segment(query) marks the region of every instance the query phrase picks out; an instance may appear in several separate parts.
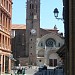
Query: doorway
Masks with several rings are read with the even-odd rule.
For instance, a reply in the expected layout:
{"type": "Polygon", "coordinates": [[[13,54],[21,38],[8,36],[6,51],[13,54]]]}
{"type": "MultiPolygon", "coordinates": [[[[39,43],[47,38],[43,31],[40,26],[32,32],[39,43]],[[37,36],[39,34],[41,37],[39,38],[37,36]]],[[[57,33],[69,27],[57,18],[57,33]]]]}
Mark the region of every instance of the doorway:
{"type": "Polygon", "coordinates": [[[57,66],[57,59],[49,59],[49,66],[54,66],[52,67],[57,66]]]}

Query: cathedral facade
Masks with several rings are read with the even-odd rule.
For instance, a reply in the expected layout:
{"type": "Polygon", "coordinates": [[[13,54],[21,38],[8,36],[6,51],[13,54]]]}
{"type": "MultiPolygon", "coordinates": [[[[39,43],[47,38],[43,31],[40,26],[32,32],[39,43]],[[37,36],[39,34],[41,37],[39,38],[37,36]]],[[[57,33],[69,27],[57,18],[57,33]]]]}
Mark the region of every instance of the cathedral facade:
{"type": "Polygon", "coordinates": [[[56,52],[58,51],[60,47],[64,44],[64,40],[63,37],[59,36],[59,34],[55,32],[54,31],[56,30],[49,32],[51,33],[46,34],[40,38],[37,38],[37,40],[36,45],[37,43],[36,48],[36,55],[37,61],[37,65],[39,65],[40,61],[40,59],[42,63],[47,65],[50,66],[56,66],[61,62],[62,64],[62,59],[60,58],[56,52]]]}

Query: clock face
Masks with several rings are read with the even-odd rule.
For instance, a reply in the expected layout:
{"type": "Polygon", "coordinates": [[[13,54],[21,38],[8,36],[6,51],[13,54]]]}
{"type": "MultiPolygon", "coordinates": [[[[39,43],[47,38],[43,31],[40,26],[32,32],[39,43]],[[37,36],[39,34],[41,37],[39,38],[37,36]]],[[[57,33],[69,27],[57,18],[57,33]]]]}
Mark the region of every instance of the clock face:
{"type": "Polygon", "coordinates": [[[35,28],[34,30],[33,28],[31,31],[32,34],[35,34],[36,32],[35,28]]]}

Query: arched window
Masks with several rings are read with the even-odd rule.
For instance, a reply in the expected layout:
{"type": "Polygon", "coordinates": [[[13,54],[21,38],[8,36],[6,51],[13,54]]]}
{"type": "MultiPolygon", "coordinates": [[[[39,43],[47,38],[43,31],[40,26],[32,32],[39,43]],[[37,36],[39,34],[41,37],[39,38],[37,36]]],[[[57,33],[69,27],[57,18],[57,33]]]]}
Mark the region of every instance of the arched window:
{"type": "Polygon", "coordinates": [[[30,5],[30,10],[31,8],[31,3],[30,5]]]}
{"type": "Polygon", "coordinates": [[[30,9],[34,9],[34,4],[30,4],[30,9]]]}
{"type": "Polygon", "coordinates": [[[48,38],[46,41],[46,46],[49,47],[54,47],[56,45],[56,41],[52,38],[48,38]]]}
{"type": "Polygon", "coordinates": [[[43,43],[41,43],[41,46],[43,46],[43,43]]]}

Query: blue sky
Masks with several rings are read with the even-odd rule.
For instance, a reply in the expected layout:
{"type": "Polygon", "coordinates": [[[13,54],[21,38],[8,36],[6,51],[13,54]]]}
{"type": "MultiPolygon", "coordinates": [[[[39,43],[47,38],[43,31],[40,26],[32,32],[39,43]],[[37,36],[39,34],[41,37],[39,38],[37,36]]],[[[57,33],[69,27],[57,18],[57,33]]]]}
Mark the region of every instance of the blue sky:
{"type": "MultiPolygon", "coordinates": [[[[63,8],[62,0],[40,0],[40,27],[42,28],[49,29],[53,29],[54,25],[56,25],[59,31],[60,32],[64,32],[64,28],[63,21],[55,19],[54,14],[53,12],[55,8],[58,8],[59,12],[59,17],[62,18],[62,6],[63,8]]],[[[12,23],[15,24],[26,24],[26,0],[11,0],[13,1],[12,14],[12,23]]]]}

